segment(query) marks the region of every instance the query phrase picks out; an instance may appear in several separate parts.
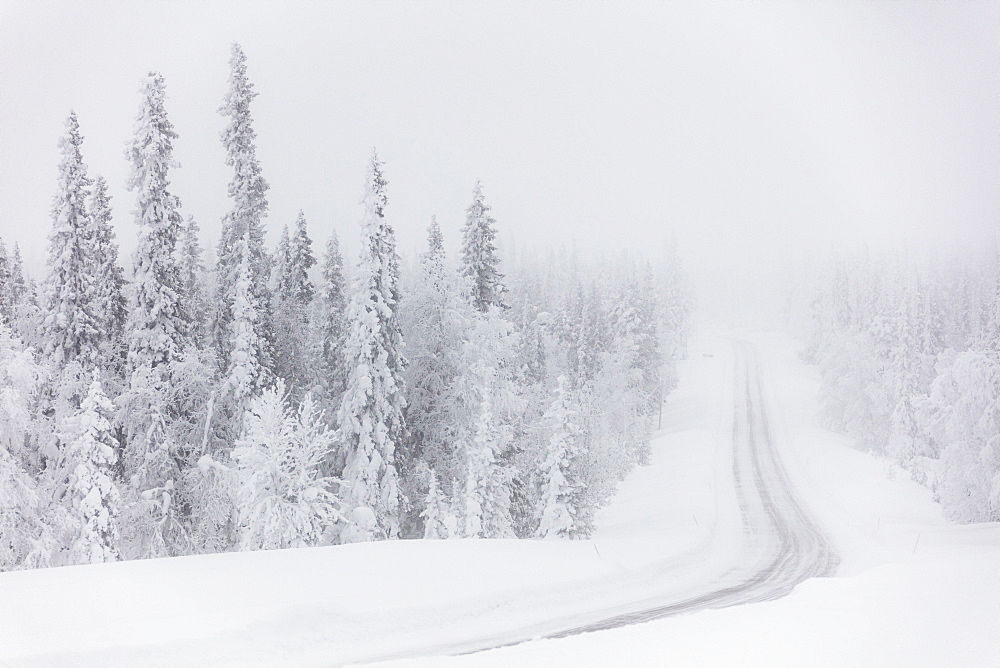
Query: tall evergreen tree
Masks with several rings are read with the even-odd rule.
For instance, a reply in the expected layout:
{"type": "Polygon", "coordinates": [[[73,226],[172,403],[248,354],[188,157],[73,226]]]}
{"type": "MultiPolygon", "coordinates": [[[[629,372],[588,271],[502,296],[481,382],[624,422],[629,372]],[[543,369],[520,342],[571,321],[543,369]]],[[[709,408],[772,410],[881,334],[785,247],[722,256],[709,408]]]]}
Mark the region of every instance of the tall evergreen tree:
{"type": "Polygon", "coordinates": [[[107,192],[107,185],[103,176],[98,176],[95,181],[89,207],[94,231],[94,247],[91,261],[94,268],[95,280],[92,301],[96,315],[100,320],[101,330],[105,338],[105,360],[119,360],[125,352],[124,335],[127,313],[124,290],[125,284],[124,272],[118,263],[119,250],[111,220],[110,197],[107,192]]]}
{"type": "Polygon", "coordinates": [[[315,290],[309,278],[309,270],[317,263],[311,249],[312,242],[307,233],[304,213],[300,210],[294,234],[290,239],[285,227],[278,249],[275,266],[276,286],[274,324],[276,334],[275,359],[275,372],[285,380],[296,397],[310,388],[316,378],[316,347],[310,345],[310,310],[315,290]]]}
{"type": "Polygon", "coordinates": [[[59,167],[58,185],[52,208],[53,227],[49,237],[48,259],[40,337],[46,353],[59,365],[77,360],[90,365],[98,362],[101,325],[92,303],[94,277],[91,268],[94,239],[93,228],[86,204],[92,182],[87,176],[81,153],[82,138],[75,113],[71,112],[66,122],[66,132],[58,143],[63,155],[59,167]]]}
{"type": "Polygon", "coordinates": [[[309,270],[316,265],[316,259],[312,252],[312,241],[308,236],[304,212],[300,210],[295,225],[295,230],[288,243],[288,252],[278,289],[282,300],[294,303],[305,308],[312,300],[315,292],[314,287],[309,278],[309,270]]]}
{"type": "Polygon", "coordinates": [[[467,279],[472,301],[477,310],[484,312],[491,306],[506,307],[504,296],[506,289],[503,275],[499,270],[499,260],[495,243],[496,233],[496,221],[490,214],[490,206],[486,204],[481,183],[476,181],[473,201],[467,210],[466,222],[463,230],[462,259],[462,273],[467,279]]]}
{"type": "Polygon", "coordinates": [[[10,258],[10,269],[11,273],[10,292],[11,299],[15,305],[23,301],[28,297],[29,287],[27,279],[24,273],[23,265],[19,245],[15,243],[12,254],[10,258]]]}
{"type": "Polygon", "coordinates": [[[131,305],[127,324],[129,368],[134,370],[142,366],[155,368],[177,358],[181,351],[186,333],[185,316],[181,301],[181,281],[175,254],[181,227],[180,200],[169,191],[168,171],[177,164],[173,159],[173,142],[178,136],[168,118],[164,106],[165,86],[162,74],[151,72],[142,85],[142,102],[135,126],[135,135],[126,152],[132,167],[127,186],[138,194],[134,214],[139,230],[138,243],[133,254],[133,278],[131,305]]]}
{"type": "Polygon", "coordinates": [[[386,183],[377,154],[373,151],[365,186],[363,205],[361,257],[358,265],[357,286],[349,311],[351,329],[346,348],[349,376],[339,412],[340,441],[347,455],[342,477],[347,484],[348,508],[368,507],[374,514],[378,533],[389,538],[398,536],[400,498],[395,454],[402,441],[405,429],[403,413],[405,402],[402,374],[405,363],[402,353],[402,340],[397,313],[399,301],[399,269],[393,228],[385,221],[386,183]]]}
{"type": "Polygon", "coordinates": [[[230,120],[221,136],[227,155],[226,164],[235,170],[227,192],[234,205],[223,219],[222,235],[218,246],[217,281],[217,312],[215,326],[215,337],[222,365],[227,368],[233,344],[234,310],[237,283],[240,279],[242,253],[244,244],[249,254],[250,294],[259,309],[259,318],[254,325],[254,364],[268,376],[273,369],[274,341],[271,311],[271,294],[267,284],[270,273],[270,259],[265,249],[263,219],[269,210],[266,195],[268,187],[256,155],[256,137],[250,113],[250,104],[257,94],[247,77],[246,57],[238,44],[233,44],[231,53],[229,87],[219,112],[230,120]]]}
{"type": "MultiPolygon", "coordinates": [[[[463,347],[468,338],[475,311],[460,293],[457,277],[446,269],[443,237],[436,219],[432,219],[428,232],[427,251],[420,256],[420,270],[407,297],[401,316],[407,341],[408,364],[405,375],[408,395],[406,457],[409,461],[423,460],[440,475],[446,486],[453,479],[462,476],[462,456],[456,448],[461,427],[467,418],[467,412],[458,382],[464,370],[463,347]]],[[[457,490],[447,490],[453,497],[457,490]]]]}
{"type": "Polygon", "coordinates": [[[14,296],[13,273],[12,263],[2,239],[0,239],[0,322],[9,326],[14,322],[16,302],[14,296]]]}
{"type": "Polygon", "coordinates": [[[236,285],[232,313],[230,350],[226,386],[234,398],[238,413],[244,409],[250,399],[267,385],[268,380],[265,369],[260,366],[259,359],[255,353],[259,349],[257,337],[261,310],[254,296],[252,262],[249,250],[249,240],[244,238],[243,251],[239,259],[239,273],[236,285]]]}
{"type": "Polygon", "coordinates": [[[498,462],[498,456],[509,438],[506,426],[497,420],[494,414],[491,395],[487,390],[482,398],[474,436],[468,445],[466,487],[464,496],[465,508],[465,538],[515,538],[511,513],[511,468],[498,462]]]}
{"type": "Polygon", "coordinates": [[[272,263],[270,281],[270,285],[272,292],[276,297],[280,298],[281,286],[284,275],[285,275],[290,253],[290,234],[287,224],[282,227],[277,246],[272,257],[272,263]]]}
{"type": "Polygon", "coordinates": [[[204,261],[204,255],[199,239],[200,228],[193,216],[189,215],[186,223],[182,228],[177,250],[182,293],[186,308],[191,338],[200,349],[208,345],[210,309],[207,286],[208,275],[204,261]]]}
{"type": "Polygon", "coordinates": [[[548,444],[547,456],[542,468],[542,492],[538,512],[539,526],[536,535],[540,537],[560,537],[573,538],[588,534],[591,527],[585,526],[582,522],[587,516],[583,508],[582,482],[579,478],[580,457],[578,441],[579,427],[576,421],[576,412],[571,404],[568,384],[564,376],[559,376],[555,398],[543,417],[551,424],[552,431],[548,444]]]}
{"type": "Polygon", "coordinates": [[[345,347],[347,335],[347,300],[342,256],[340,252],[337,234],[333,232],[327,244],[322,266],[323,283],[322,288],[322,297],[318,306],[320,310],[317,316],[319,330],[322,380],[322,384],[326,391],[326,396],[331,405],[338,406],[347,382],[347,370],[345,360],[345,347]]]}
{"type": "Polygon", "coordinates": [[[117,518],[119,513],[120,495],[111,473],[117,459],[117,445],[111,431],[110,419],[113,414],[113,405],[104,393],[99,373],[95,372],[92,383],[78,413],[79,432],[71,447],[73,460],[75,464],[72,487],[72,504],[80,523],[80,531],[72,547],[74,563],[101,563],[119,560],[117,518]]]}

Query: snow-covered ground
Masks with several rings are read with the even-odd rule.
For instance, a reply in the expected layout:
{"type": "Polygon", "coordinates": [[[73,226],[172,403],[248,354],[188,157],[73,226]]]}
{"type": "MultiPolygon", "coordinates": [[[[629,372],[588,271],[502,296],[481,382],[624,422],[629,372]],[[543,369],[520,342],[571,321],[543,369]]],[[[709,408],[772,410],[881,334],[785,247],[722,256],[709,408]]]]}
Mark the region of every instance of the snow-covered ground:
{"type": "MultiPolygon", "coordinates": [[[[676,579],[679,585],[717,576],[740,555],[738,508],[732,488],[727,489],[724,447],[732,432],[731,342],[707,336],[681,365],[681,386],[669,397],[651,466],[636,470],[622,485],[613,503],[599,514],[599,528],[592,541],[402,541],[295,550],[204,556],[0,574],[0,665],[135,665],[139,664],[326,665],[395,655],[412,649],[453,648],[469,638],[515,638],[517,630],[641,595],[644,584],[676,579]]],[[[892,470],[816,424],[816,371],[796,361],[791,342],[771,334],[755,336],[775,440],[800,497],[831,538],[841,560],[837,577],[804,581],[790,596],[774,601],[680,615],[631,627],[526,643],[471,655],[406,659],[422,665],[657,665],[670,664],[997,665],[1000,661],[1000,525],[947,525],[928,491],[892,470]]]]}

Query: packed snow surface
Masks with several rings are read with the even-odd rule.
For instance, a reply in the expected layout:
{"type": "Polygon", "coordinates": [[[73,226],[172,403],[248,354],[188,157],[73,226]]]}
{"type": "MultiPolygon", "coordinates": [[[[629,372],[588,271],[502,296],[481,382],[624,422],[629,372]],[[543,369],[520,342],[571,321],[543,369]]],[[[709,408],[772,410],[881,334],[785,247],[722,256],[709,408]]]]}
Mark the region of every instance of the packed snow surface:
{"type": "MultiPolygon", "coordinates": [[[[680,366],[681,386],[668,397],[650,466],[636,469],[598,518],[598,529],[590,541],[508,540],[396,541],[317,548],[175,558],[0,574],[0,665],[302,665],[325,665],[399,658],[402,663],[472,665],[1000,665],[1000,525],[953,526],[945,521],[929,490],[817,425],[816,371],[796,360],[793,343],[771,334],[745,334],[737,339],[705,336],[680,366]],[[835,577],[807,578],[781,598],[745,604],[720,598],[650,622],[559,638],[522,642],[610,619],[613,611],[641,612],[657,601],[682,601],[744,581],[777,553],[779,543],[767,539],[766,507],[756,505],[774,486],[739,492],[734,482],[739,420],[755,404],[746,427],[766,421],[772,445],[806,525],[815,527],[836,558],[835,577]],[[759,394],[740,397],[740,347],[756,360],[759,394]],[[442,655],[500,645],[511,646],[448,658],[442,655]]],[[[746,590],[750,601],[755,594],[787,592],[775,587],[746,590]]]]}

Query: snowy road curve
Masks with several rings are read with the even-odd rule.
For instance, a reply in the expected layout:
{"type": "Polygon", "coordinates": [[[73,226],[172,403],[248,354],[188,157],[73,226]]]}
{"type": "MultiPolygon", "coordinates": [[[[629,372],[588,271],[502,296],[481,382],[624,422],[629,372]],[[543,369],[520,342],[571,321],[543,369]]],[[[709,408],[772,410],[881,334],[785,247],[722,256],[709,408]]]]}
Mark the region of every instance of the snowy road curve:
{"type": "MultiPolygon", "coordinates": [[[[657,594],[656,585],[670,582],[670,572],[659,572],[655,578],[646,578],[641,574],[623,574],[620,583],[602,583],[603,590],[613,586],[632,599],[515,629],[460,642],[425,647],[357,660],[368,662],[428,656],[476,652],[541,638],[556,638],[654,620],[677,614],[769,600],[784,596],[805,579],[833,575],[839,560],[826,535],[801,505],[779,455],[772,434],[756,351],[750,343],[734,340],[732,435],[729,453],[732,465],[732,480],[739,505],[742,549],[738,560],[703,583],[688,583],[684,587],[666,586],[657,594]]],[[[682,569],[673,564],[679,580],[682,569]]]]}

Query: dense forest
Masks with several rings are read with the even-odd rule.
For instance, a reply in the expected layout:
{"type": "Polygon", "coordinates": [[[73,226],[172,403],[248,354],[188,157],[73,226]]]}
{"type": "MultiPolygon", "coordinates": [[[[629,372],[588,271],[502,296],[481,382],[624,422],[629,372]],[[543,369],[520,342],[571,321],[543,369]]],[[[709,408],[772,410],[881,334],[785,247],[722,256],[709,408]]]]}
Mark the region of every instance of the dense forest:
{"type": "Polygon", "coordinates": [[[650,262],[625,255],[588,261],[569,251],[528,253],[501,262],[497,226],[481,183],[472,190],[458,258],[447,257],[441,229],[432,218],[418,259],[404,264],[385,213],[390,200],[385,166],[373,150],[364,181],[357,262],[344,261],[336,234],[315,249],[304,212],[283,228],[276,248],[267,248],[268,184],[256,155],[251,103],[256,96],[241,48],[234,44],[221,135],[232,177],[227,194],[231,202],[213,258],[204,252],[198,225],[170,186],[176,132],[167,115],[165,79],[152,72],[143,83],[133,138],[126,150],[138,240],[129,264],[120,259],[106,181],[87,173],[82,129],[71,112],[62,135],[45,275],[34,279],[24,268],[17,245],[0,251],[0,570],[176,555],[292,547],[399,538],[587,537],[597,511],[632,467],[644,462],[663,398],[676,384],[674,360],[684,355],[692,301],[674,244],[666,240],[650,262]]]}
{"type": "Polygon", "coordinates": [[[809,342],[803,356],[821,367],[820,401],[827,426],[850,435],[859,448],[884,457],[908,471],[913,479],[930,487],[950,518],[962,522],[1000,521],[1000,254],[994,251],[950,256],[940,251],[926,258],[909,252],[881,258],[866,251],[833,260],[810,279],[802,280],[789,301],[789,316],[796,330],[809,342]]]}

